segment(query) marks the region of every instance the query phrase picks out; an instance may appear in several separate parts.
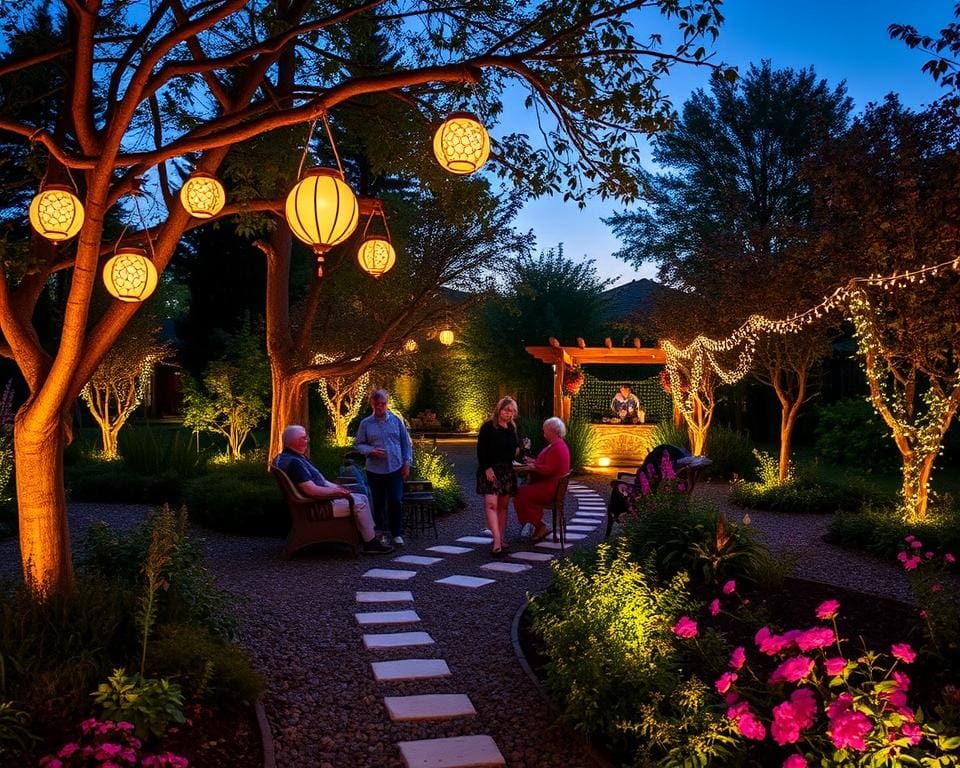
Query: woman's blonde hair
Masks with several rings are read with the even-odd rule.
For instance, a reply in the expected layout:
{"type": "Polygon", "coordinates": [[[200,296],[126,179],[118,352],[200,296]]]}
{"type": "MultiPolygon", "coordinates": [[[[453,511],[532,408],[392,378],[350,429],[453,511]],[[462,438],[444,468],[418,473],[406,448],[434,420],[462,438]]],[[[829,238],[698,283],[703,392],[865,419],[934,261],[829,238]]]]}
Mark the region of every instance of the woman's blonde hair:
{"type": "MultiPolygon", "coordinates": [[[[497,418],[501,410],[508,405],[512,405],[517,410],[517,403],[511,396],[505,396],[498,401],[493,411],[490,421],[496,426],[497,422],[497,418]]],[[[517,428],[514,415],[510,420],[510,423],[516,431],[517,428]]]]}

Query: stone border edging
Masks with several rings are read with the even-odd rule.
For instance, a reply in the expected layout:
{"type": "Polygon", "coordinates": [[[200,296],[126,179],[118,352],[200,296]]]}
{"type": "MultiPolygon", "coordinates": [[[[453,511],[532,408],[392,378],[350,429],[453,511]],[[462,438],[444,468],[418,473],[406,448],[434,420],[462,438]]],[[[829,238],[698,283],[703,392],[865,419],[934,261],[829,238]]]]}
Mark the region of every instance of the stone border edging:
{"type": "MultiPolygon", "coordinates": [[[[540,695],[549,707],[558,717],[561,713],[560,709],[550,696],[527,660],[519,640],[519,622],[530,603],[529,595],[518,608],[511,625],[511,641],[518,661],[540,695]]],[[[600,768],[614,768],[613,763],[596,749],[591,741],[576,731],[576,736],[584,746],[586,750],[600,768]]]]}
{"type": "Polygon", "coordinates": [[[254,703],[255,712],[261,736],[263,763],[263,768],[276,768],[274,746],[272,735],[272,731],[262,703],[262,695],[257,697],[254,703]]]}

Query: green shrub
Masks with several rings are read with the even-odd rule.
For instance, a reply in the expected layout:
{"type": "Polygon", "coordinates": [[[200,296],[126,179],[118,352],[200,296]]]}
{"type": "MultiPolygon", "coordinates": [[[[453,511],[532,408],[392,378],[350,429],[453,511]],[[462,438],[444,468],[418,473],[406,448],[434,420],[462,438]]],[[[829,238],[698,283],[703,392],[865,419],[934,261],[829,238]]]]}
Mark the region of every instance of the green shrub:
{"type": "Polygon", "coordinates": [[[8,500],[0,500],[0,540],[6,539],[16,535],[18,528],[18,507],[15,499],[12,498],[8,500]]]}
{"type": "Polygon", "coordinates": [[[654,427],[651,433],[651,445],[654,446],[665,444],[674,445],[689,451],[689,441],[687,431],[685,427],[678,427],[671,421],[662,421],[654,427]]]}
{"type": "Polygon", "coordinates": [[[730,500],[739,506],[768,511],[791,513],[814,513],[855,512],[866,504],[882,502],[882,497],[863,481],[853,478],[841,483],[815,479],[808,475],[801,475],[785,484],[772,486],[739,480],[731,486],[730,500]]]}
{"type": "Polygon", "coordinates": [[[3,582],[0,586],[0,681],[0,698],[20,701],[25,710],[32,713],[36,722],[47,722],[67,714],[81,714],[87,706],[87,692],[106,675],[118,659],[130,658],[136,648],[136,632],[133,620],[135,594],[124,588],[115,580],[79,573],[76,592],[66,595],[53,595],[39,601],[23,583],[3,582]]]}
{"type": "Polygon", "coordinates": [[[79,460],[65,467],[65,479],[68,496],[72,501],[82,501],[106,503],[145,503],[158,504],[169,503],[178,504],[184,499],[183,478],[173,470],[164,470],[154,474],[144,475],[130,469],[122,460],[112,461],[101,458],[89,458],[79,460]]]}
{"type": "MultiPolygon", "coordinates": [[[[211,529],[234,534],[257,535],[283,535],[289,528],[289,515],[276,481],[267,470],[265,464],[237,460],[237,462],[211,464],[205,474],[186,483],[184,495],[192,517],[195,521],[211,529]]],[[[336,477],[336,467],[331,477],[336,477]]]]}
{"type": "Polygon", "coordinates": [[[449,514],[465,507],[465,503],[460,486],[455,474],[454,466],[436,446],[425,441],[419,441],[414,448],[414,458],[411,470],[411,478],[426,480],[432,482],[437,515],[449,514]]]}
{"type": "Polygon", "coordinates": [[[201,628],[185,626],[168,626],[161,629],[158,639],[151,642],[147,655],[149,671],[153,676],[175,678],[183,688],[188,699],[201,701],[212,706],[220,708],[252,703],[265,687],[265,679],[252,668],[250,659],[241,648],[217,639],[201,628]]]}
{"type": "Polygon", "coordinates": [[[599,441],[596,433],[588,422],[579,418],[571,418],[567,426],[565,439],[570,451],[570,465],[572,470],[577,471],[590,464],[597,458],[599,447],[599,441]]]}
{"type": "MultiPolygon", "coordinates": [[[[216,586],[212,576],[203,564],[202,541],[189,535],[185,510],[181,510],[175,522],[174,539],[164,574],[168,587],[157,594],[156,624],[189,624],[205,627],[224,638],[234,635],[237,625],[232,609],[232,600],[216,586]]],[[[141,591],[141,575],[155,526],[165,524],[173,513],[165,509],[152,512],[146,521],[135,530],[118,532],[102,523],[91,525],[84,534],[83,553],[78,566],[85,572],[117,580],[125,590],[138,597],[141,591]]]]}
{"type": "Polygon", "coordinates": [[[713,425],[709,431],[705,451],[713,463],[704,471],[709,477],[724,478],[754,476],[756,463],[753,453],[754,447],[748,435],[720,425],[713,425]]]}
{"type": "Polygon", "coordinates": [[[888,427],[867,401],[862,398],[843,399],[816,409],[817,421],[815,430],[817,456],[826,461],[843,465],[854,465],[866,472],[894,469],[899,466],[899,458],[888,427]]]}
{"type": "Polygon", "coordinates": [[[143,739],[152,736],[158,738],[164,736],[169,726],[174,723],[181,724],[186,721],[183,712],[183,697],[179,686],[164,679],[145,678],[139,675],[127,676],[124,669],[118,668],[92,695],[102,714],[102,719],[117,722],[128,722],[133,724],[137,736],[143,739]]]}
{"type": "Polygon", "coordinates": [[[572,560],[554,563],[555,587],[532,603],[533,631],[542,643],[546,658],[546,684],[562,701],[562,717],[589,736],[601,737],[620,750],[636,751],[636,765],[658,764],[667,755],[671,764],[703,765],[712,758],[727,757],[728,727],[721,710],[711,708],[708,686],[683,671],[685,658],[671,629],[680,615],[691,611],[686,574],[679,574],[662,587],[631,561],[625,548],[614,551],[606,544],[599,546],[594,569],[588,572],[572,560]]]}
{"type": "Polygon", "coordinates": [[[0,758],[19,755],[28,750],[32,743],[38,740],[30,731],[30,717],[28,713],[14,707],[13,702],[0,702],[0,758]]]}
{"type": "Polygon", "coordinates": [[[951,497],[935,503],[924,522],[907,522],[894,505],[867,505],[860,512],[838,514],[831,520],[825,539],[830,542],[849,548],[864,550],[891,561],[897,556],[906,535],[912,535],[924,542],[926,549],[939,551],[960,552],[960,511],[951,497]]]}
{"type": "Polygon", "coordinates": [[[118,451],[127,469],[144,476],[153,476],[161,474],[168,474],[184,479],[195,477],[203,473],[209,456],[205,451],[198,452],[191,440],[189,433],[181,430],[172,433],[160,434],[148,427],[133,427],[129,426],[118,434],[118,451]]]}

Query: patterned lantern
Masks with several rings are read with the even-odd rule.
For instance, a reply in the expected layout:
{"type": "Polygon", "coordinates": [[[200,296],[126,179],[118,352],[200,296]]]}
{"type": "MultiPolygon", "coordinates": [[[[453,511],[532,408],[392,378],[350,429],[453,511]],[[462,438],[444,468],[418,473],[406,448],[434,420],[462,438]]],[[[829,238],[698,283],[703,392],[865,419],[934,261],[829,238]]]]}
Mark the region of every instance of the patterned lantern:
{"type": "Polygon", "coordinates": [[[356,228],[359,220],[359,207],[357,199],[339,171],[326,168],[310,169],[288,194],[285,210],[286,219],[294,235],[303,242],[311,246],[319,255],[347,239],[356,228]]]}
{"type": "Polygon", "coordinates": [[[438,336],[440,343],[446,346],[449,346],[453,344],[455,339],[455,336],[453,331],[449,329],[444,329],[446,330],[441,331],[438,336]]]}
{"type": "Polygon", "coordinates": [[[225,191],[219,180],[210,174],[203,172],[195,172],[188,177],[180,191],[180,199],[184,208],[191,216],[201,219],[206,219],[215,216],[223,207],[225,203],[225,191]]]}
{"type": "Polygon", "coordinates": [[[375,236],[364,240],[359,249],[357,258],[361,268],[374,277],[378,278],[388,271],[394,266],[396,259],[396,253],[391,243],[384,237],[375,236]]]}
{"type": "Polygon", "coordinates": [[[158,280],[157,270],[143,249],[131,247],[121,247],[118,251],[105,265],[103,271],[103,281],[109,293],[117,299],[127,302],[140,302],[149,297],[156,288],[158,280]]]}
{"type": "Polygon", "coordinates": [[[416,340],[412,339],[408,339],[404,345],[404,349],[409,353],[414,353],[419,349],[418,344],[416,340]]]}
{"type": "Polygon", "coordinates": [[[452,173],[459,175],[466,175],[477,171],[488,160],[490,149],[489,134],[473,113],[459,112],[450,115],[440,126],[435,133],[433,145],[435,156],[442,167],[452,173]]]}
{"type": "Polygon", "coordinates": [[[84,220],[84,210],[81,202],[68,187],[60,185],[50,185],[41,190],[32,200],[29,210],[29,220],[36,233],[54,242],[64,241],[73,237],[80,231],[84,220]]]}

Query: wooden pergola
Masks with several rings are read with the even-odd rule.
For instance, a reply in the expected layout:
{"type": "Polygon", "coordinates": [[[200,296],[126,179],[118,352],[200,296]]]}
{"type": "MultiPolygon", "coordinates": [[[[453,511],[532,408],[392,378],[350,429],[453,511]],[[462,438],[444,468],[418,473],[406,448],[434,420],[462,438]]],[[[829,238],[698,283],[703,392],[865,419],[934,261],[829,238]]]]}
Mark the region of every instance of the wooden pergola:
{"type": "Polygon", "coordinates": [[[571,398],[564,395],[562,386],[564,373],[567,368],[584,364],[666,364],[666,356],[661,348],[642,347],[639,339],[634,339],[634,347],[614,347],[610,338],[605,339],[605,347],[587,347],[582,338],[577,338],[577,346],[561,346],[557,339],[550,337],[548,346],[529,346],[525,348],[528,353],[543,362],[554,366],[553,391],[553,413],[568,423],[570,416],[571,398]]]}

